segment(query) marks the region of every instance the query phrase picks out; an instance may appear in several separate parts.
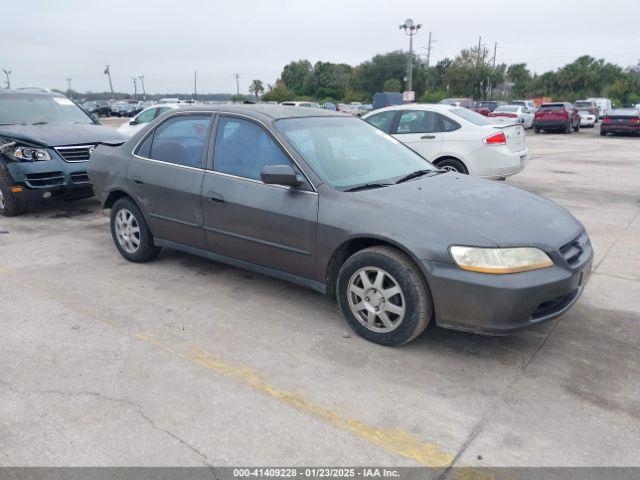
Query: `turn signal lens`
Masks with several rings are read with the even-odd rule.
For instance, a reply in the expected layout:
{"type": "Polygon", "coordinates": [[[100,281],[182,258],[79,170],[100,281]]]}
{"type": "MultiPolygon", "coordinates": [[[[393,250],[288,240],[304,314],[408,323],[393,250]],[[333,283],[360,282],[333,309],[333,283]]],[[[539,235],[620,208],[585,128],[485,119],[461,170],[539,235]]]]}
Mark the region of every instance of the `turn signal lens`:
{"type": "Polygon", "coordinates": [[[497,133],[492,135],[484,139],[484,143],[491,145],[505,145],[507,141],[506,136],[503,132],[499,132],[497,133]]]}
{"type": "Polygon", "coordinates": [[[553,263],[546,253],[537,248],[530,247],[508,248],[481,248],[461,246],[451,246],[450,251],[451,255],[458,266],[463,269],[478,272],[492,274],[509,274],[550,267],[553,263]]]}
{"type": "Polygon", "coordinates": [[[611,119],[607,117],[606,116],[603,120],[603,123],[611,123],[611,119]]]}

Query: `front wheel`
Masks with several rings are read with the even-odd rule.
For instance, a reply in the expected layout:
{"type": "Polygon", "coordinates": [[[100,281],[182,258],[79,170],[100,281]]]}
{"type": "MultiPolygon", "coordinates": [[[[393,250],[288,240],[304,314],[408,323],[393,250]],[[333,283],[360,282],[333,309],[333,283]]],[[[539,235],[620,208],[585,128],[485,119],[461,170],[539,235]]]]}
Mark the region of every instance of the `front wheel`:
{"type": "Polygon", "coordinates": [[[464,164],[459,160],[454,158],[446,158],[436,163],[437,167],[448,172],[453,172],[457,173],[468,174],[468,171],[464,164]]]}
{"type": "Polygon", "coordinates": [[[7,217],[17,216],[26,212],[26,204],[15,195],[11,190],[11,182],[0,172],[0,215],[7,217]]]}
{"type": "Polygon", "coordinates": [[[153,238],[145,220],[141,212],[135,203],[130,198],[126,197],[116,201],[111,210],[111,231],[114,242],[118,250],[123,257],[131,262],[142,263],[152,260],[159,254],[161,249],[153,244],[153,238]]]}
{"type": "Polygon", "coordinates": [[[574,128],[575,133],[576,132],[579,132],[580,126],[580,125],[581,124],[577,123],[574,128]]]}
{"type": "Polygon", "coordinates": [[[336,288],[339,306],[343,315],[356,333],[367,340],[386,346],[398,346],[411,341],[423,332],[428,325],[433,311],[429,290],[411,259],[401,252],[393,248],[380,246],[361,250],[346,260],[339,272],[336,288]]]}

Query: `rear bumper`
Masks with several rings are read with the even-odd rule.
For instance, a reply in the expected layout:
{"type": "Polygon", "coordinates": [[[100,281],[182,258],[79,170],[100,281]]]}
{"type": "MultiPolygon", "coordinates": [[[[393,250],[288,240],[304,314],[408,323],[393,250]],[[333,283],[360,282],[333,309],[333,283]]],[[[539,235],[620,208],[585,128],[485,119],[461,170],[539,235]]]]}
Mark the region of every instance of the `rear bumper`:
{"type": "Polygon", "coordinates": [[[589,251],[584,254],[579,264],[570,268],[557,261],[553,267],[534,271],[505,275],[492,275],[462,270],[456,264],[424,261],[433,298],[436,324],[442,327],[485,334],[501,335],[523,329],[555,318],[565,313],[580,297],[592,266],[593,252],[589,244],[589,251]]]}
{"type": "Polygon", "coordinates": [[[601,131],[606,133],[623,134],[628,134],[633,133],[637,134],[640,133],[640,124],[632,125],[626,125],[604,124],[604,122],[601,126],[601,131]]]}
{"type": "Polygon", "coordinates": [[[550,130],[563,129],[570,125],[567,121],[554,120],[544,121],[534,120],[534,125],[533,123],[534,128],[539,128],[544,130],[548,129],[550,130]]]}
{"type": "Polygon", "coordinates": [[[470,174],[481,178],[494,179],[502,178],[514,175],[522,171],[529,161],[529,148],[527,147],[520,151],[512,152],[505,146],[484,146],[471,154],[465,159],[470,174]]]}

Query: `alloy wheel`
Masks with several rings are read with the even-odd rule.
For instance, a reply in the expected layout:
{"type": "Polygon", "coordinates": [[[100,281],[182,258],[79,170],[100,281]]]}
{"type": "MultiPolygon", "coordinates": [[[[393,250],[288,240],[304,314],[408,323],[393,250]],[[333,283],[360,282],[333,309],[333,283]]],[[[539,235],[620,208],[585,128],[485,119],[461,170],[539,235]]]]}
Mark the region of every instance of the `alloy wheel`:
{"type": "Polygon", "coordinates": [[[457,169],[455,167],[446,165],[448,166],[439,167],[440,169],[445,171],[448,172],[452,172],[459,173],[457,169]]]}
{"type": "Polygon", "coordinates": [[[0,210],[4,210],[6,205],[5,202],[4,196],[2,191],[0,188],[0,210]]]}
{"type": "Polygon", "coordinates": [[[140,227],[134,215],[128,209],[120,209],[117,213],[114,219],[115,223],[114,228],[117,240],[120,245],[125,252],[132,254],[136,253],[140,246],[140,227]]]}
{"type": "Polygon", "coordinates": [[[403,321],[406,311],[406,305],[404,295],[398,282],[386,271],[377,267],[366,267],[358,270],[352,275],[348,285],[348,298],[350,309],[360,324],[372,331],[379,333],[387,333],[396,329],[403,321]]]}

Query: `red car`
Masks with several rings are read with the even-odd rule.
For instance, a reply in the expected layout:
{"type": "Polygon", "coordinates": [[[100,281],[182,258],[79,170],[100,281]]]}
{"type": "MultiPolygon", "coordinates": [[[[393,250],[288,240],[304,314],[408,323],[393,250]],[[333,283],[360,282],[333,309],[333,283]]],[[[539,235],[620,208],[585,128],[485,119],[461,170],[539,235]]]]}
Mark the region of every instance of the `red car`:
{"type": "Polygon", "coordinates": [[[563,132],[569,134],[572,130],[578,132],[580,125],[580,117],[578,109],[572,104],[568,102],[557,102],[553,103],[546,103],[542,104],[535,114],[533,125],[536,134],[543,130],[558,130],[563,132]]]}
{"type": "Polygon", "coordinates": [[[504,105],[507,105],[507,102],[501,101],[479,101],[475,103],[475,107],[473,110],[485,116],[487,116],[497,108],[504,105]]]}

